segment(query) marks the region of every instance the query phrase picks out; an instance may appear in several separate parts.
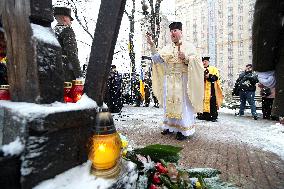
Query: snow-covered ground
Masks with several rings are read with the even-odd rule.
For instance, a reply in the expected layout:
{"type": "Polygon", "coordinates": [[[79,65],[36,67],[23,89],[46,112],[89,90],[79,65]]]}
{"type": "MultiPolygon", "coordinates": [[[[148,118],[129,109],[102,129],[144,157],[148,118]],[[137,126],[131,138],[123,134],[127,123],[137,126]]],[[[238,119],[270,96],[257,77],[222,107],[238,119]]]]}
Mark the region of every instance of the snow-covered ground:
{"type": "MultiPolygon", "coordinates": [[[[259,120],[254,120],[247,109],[245,112],[245,116],[239,117],[234,115],[236,111],[226,108],[219,109],[219,117],[218,122],[209,122],[196,120],[196,129],[198,133],[199,127],[210,127],[210,133],[203,133],[199,136],[205,138],[209,141],[216,142],[230,142],[230,144],[244,142],[254,147],[275,153],[284,159],[284,126],[275,121],[265,120],[261,119],[261,112],[259,112],[259,120]]],[[[114,117],[117,129],[119,130],[140,128],[136,130],[138,134],[148,132],[154,129],[159,129],[159,125],[162,125],[163,111],[164,110],[150,107],[128,107],[123,108],[121,115],[116,114],[114,117]],[[131,122],[127,121],[131,120],[131,122]],[[123,123],[127,122],[127,124],[123,123]]],[[[130,144],[135,145],[135,141],[130,141],[130,144]]]]}
{"type": "MultiPolygon", "coordinates": [[[[209,133],[203,133],[198,137],[204,137],[209,142],[215,142],[234,143],[236,144],[244,142],[251,146],[275,153],[284,159],[284,126],[275,122],[261,119],[253,120],[248,111],[243,117],[238,117],[234,116],[234,111],[227,109],[221,109],[219,112],[219,117],[218,122],[197,121],[196,127],[197,131],[202,127],[209,127],[212,129],[208,129],[209,133]]],[[[118,131],[132,130],[136,136],[140,135],[145,136],[145,133],[148,133],[154,130],[159,130],[159,126],[161,123],[163,116],[163,110],[152,107],[137,107],[125,106],[123,109],[121,114],[114,114],[115,125],[118,131]]],[[[80,189],[99,188],[101,189],[109,187],[113,180],[108,180],[98,179],[90,174],[90,161],[80,166],[76,167],[65,172],[59,175],[55,178],[44,182],[34,188],[37,189],[80,189]]],[[[129,141],[131,145],[135,146],[135,141],[129,141]]]]}

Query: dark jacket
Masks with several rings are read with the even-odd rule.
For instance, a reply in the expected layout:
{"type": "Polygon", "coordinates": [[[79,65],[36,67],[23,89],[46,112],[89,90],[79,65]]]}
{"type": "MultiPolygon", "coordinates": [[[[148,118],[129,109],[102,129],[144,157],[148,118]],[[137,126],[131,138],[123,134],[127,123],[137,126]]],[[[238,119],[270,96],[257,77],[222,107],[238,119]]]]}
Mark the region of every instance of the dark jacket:
{"type": "Polygon", "coordinates": [[[280,116],[284,116],[284,51],[284,29],[283,25],[284,7],[284,0],[257,0],[255,6],[252,38],[253,54],[253,66],[255,71],[264,72],[268,71],[275,70],[276,78],[275,98],[272,113],[280,116]]]}
{"type": "Polygon", "coordinates": [[[117,72],[110,72],[110,74],[109,78],[107,82],[107,86],[106,88],[104,100],[108,106],[110,112],[115,113],[117,113],[121,111],[123,105],[122,98],[122,76],[117,72]]]}
{"type": "Polygon", "coordinates": [[[63,67],[65,79],[65,81],[71,81],[77,78],[82,77],[82,73],[80,67],[80,63],[78,58],[78,54],[77,43],[75,38],[75,34],[73,30],[70,26],[58,25],[56,25],[54,29],[55,31],[56,36],[62,48],[62,55],[63,67]]]}
{"type": "Polygon", "coordinates": [[[8,85],[8,84],[7,69],[5,64],[0,62],[0,85],[8,85]]]}
{"type": "Polygon", "coordinates": [[[240,92],[241,91],[247,92],[245,91],[254,92],[256,91],[256,83],[258,83],[258,79],[256,74],[252,72],[244,72],[240,74],[238,79],[236,80],[235,87],[237,89],[234,89],[240,92]]]}

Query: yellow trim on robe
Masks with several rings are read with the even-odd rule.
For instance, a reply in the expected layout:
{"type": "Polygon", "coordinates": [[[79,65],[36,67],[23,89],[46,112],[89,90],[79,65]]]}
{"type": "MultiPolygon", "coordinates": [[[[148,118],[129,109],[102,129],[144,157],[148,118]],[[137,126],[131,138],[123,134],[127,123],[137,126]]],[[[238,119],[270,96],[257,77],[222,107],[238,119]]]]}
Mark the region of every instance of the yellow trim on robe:
{"type": "Polygon", "coordinates": [[[177,124],[175,124],[169,123],[165,121],[164,120],[163,125],[167,125],[167,126],[176,128],[182,131],[188,131],[194,128],[195,126],[196,125],[192,125],[187,127],[177,124]]]}
{"type": "MultiPolygon", "coordinates": [[[[215,83],[214,81],[215,94],[217,103],[217,108],[219,108],[221,106],[223,99],[222,91],[220,83],[220,79],[219,72],[217,68],[213,66],[209,66],[208,68],[209,74],[215,75],[219,78],[218,79],[215,83]]],[[[203,112],[209,112],[210,114],[210,107],[211,89],[211,82],[205,80],[204,89],[204,95],[203,108],[203,112]]]]}

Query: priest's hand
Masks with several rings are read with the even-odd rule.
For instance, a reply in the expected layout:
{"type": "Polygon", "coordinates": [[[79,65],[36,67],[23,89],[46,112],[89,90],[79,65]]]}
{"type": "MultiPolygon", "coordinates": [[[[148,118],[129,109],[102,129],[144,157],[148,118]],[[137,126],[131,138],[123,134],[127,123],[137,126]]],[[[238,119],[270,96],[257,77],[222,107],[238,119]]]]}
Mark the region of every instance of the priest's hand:
{"type": "Polygon", "coordinates": [[[179,51],[178,54],[178,58],[182,60],[186,59],[185,58],[185,56],[184,52],[179,51]]]}
{"type": "Polygon", "coordinates": [[[154,46],[154,42],[152,38],[152,35],[151,34],[147,32],[146,35],[147,42],[152,48],[154,46]]]}
{"type": "Polygon", "coordinates": [[[209,77],[209,73],[205,75],[205,78],[208,79],[209,77]]]}

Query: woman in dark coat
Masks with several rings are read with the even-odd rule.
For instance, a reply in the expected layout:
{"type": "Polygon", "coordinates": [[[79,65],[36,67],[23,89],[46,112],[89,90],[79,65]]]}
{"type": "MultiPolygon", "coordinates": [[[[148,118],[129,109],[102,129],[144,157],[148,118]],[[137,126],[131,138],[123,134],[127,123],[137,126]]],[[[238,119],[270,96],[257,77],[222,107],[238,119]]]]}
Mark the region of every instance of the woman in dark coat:
{"type": "Polygon", "coordinates": [[[253,47],[253,62],[254,70],[258,72],[259,82],[265,86],[271,88],[275,87],[275,97],[272,110],[272,114],[281,117],[280,121],[284,122],[283,118],[284,116],[284,25],[283,21],[284,11],[284,0],[266,0],[268,1],[260,0],[256,0],[254,16],[253,29],[253,34],[252,32],[253,39],[252,43],[253,47]]]}

